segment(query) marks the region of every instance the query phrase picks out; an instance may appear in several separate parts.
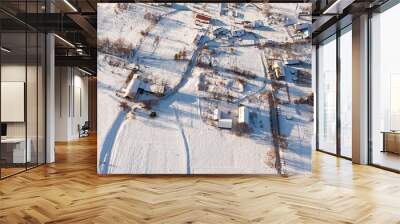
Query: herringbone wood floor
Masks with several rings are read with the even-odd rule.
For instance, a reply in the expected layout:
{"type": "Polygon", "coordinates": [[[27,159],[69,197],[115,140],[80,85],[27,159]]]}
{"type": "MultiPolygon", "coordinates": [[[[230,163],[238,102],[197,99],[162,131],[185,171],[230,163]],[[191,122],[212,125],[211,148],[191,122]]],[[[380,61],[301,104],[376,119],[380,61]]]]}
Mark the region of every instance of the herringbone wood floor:
{"type": "Polygon", "coordinates": [[[0,181],[0,223],[172,223],[322,223],[400,223],[400,175],[381,170],[373,167],[353,165],[348,161],[320,153],[313,153],[313,174],[305,176],[296,176],[287,178],[270,176],[194,176],[190,177],[180,176],[97,176],[96,171],[96,139],[92,137],[80,141],[57,145],[57,163],[40,167],[10,178],[0,181]]]}

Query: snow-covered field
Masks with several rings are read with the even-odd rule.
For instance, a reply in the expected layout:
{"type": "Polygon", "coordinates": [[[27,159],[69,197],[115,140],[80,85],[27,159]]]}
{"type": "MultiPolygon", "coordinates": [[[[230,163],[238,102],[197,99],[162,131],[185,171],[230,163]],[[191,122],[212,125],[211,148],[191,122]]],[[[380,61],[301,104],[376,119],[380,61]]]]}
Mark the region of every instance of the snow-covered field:
{"type": "MultiPolygon", "coordinates": [[[[266,96],[274,91],[267,60],[273,55],[258,44],[270,41],[292,43],[291,30],[284,25],[287,20],[297,21],[298,4],[271,4],[268,10],[273,16],[265,16],[264,4],[184,4],[98,3],[98,35],[101,40],[108,40],[113,43],[121,42],[133,48],[125,55],[115,55],[102,50],[98,51],[98,172],[102,174],[273,174],[282,173],[280,169],[276,169],[276,158],[280,156],[280,162],[284,172],[293,173],[310,171],[311,138],[313,130],[312,119],[312,107],[302,104],[295,104],[294,100],[308,96],[311,92],[311,86],[298,84],[297,77],[290,75],[280,82],[287,85],[286,89],[281,88],[274,93],[280,102],[289,94],[292,99],[290,103],[278,105],[281,138],[285,138],[288,144],[284,147],[274,145],[272,132],[271,115],[272,106],[268,102],[266,96]],[[160,95],[150,92],[138,91],[134,97],[122,97],[133,77],[140,77],[140,82],[162,85],[166,91],[160,95]],[[220,110],[224,119],[233,120],[233,127],[226,129],[217,128],[217,122],[210,117],[216,107],[220,110]],[[238,106],[245,106],[249,111],[249,119],[246,124],[246,132],[238,132],[238,106]],[[245,21],[263,20],[264,26],[252,29],[244,28],[241,23],[245,21]],[[212,32],[221,27],[226,28],[231,35],[217,36],[212,32]],[[197,14],[209,16],[211,21],[198,23],[197,14]],[[199,90],[199,84],[203,78],[206,88],[199,90]],[[246,30],[240,35],[232,35],[239,30],[246,30]],[[281,22],[273,22],[278,14],[281,22]],[[208,63],[199,64],[199,59],[203,59],[208,63]],[[143,99],[154,99],[151,104],[143,99]]],[[[305,44],[288,50],[304,62],[311,56],[311,44],[305,44]]],[[[309,71],[308,66],[292,67],[286,69],[309,71]]],[[[279,54],[284,50],[276,49],[279,54]]]]}

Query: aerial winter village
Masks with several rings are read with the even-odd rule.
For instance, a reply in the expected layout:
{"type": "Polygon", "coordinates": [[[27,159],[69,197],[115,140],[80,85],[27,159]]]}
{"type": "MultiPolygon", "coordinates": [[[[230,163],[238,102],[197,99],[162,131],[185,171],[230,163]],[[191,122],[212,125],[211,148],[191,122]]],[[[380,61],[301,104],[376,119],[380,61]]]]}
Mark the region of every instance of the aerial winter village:
{"type": "Polygon", "coordinates": [[[310,4],[210,3],[106,3],[98,5],[98,168],[100,174],[285,174],[310,172],[311,141],[313,133],[313,100],[311,71],[310,4]]]}

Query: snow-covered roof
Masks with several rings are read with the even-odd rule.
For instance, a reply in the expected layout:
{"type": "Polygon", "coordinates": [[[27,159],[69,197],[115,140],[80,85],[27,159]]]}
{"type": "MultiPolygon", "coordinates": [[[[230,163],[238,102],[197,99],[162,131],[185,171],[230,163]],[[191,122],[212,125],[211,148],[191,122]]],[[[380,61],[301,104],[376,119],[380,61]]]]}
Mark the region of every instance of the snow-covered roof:
{"type": "Polygon", "coordinates": [[[124,96],[125,97],[134,97],[136,95],[137,91],[139,88],[141,84],[140,76],[136,75],[131,79],[131,80],[126,88],[126,90],[124,96]]]}
{"type": "Polygon", "coordinates": [[[249,111],[247,107],[245,106],[240,106],[238,110],[239,114],[238,112],[238,122],[240,123],[244,123],[248,124],[249,122],[249,111]]]}
{"type": "Polygon", "coordinates": [[[215,110],[214,108],[213,116],[213,120],[219,120],[221,117],[221,112],[217,107],[215,110]]]}
{"type": "Polygon", "coordinates": [[[295,65],[300,64],[300,60],[290,59],[285,59],[284,62],[286,65],[295,65]]]}
{"type": "Polygon", "coordinates": [[[165,90],[165,89],[164,85],[154,84],[150,84],[141,82],[143,83],[140,85],[140,89],[141,88],[145,91],[158,94],[163,94],[165,90]]]}
{"type": "Polygon", "coordinates": [[[208,21],[207,22],[212,18],[210,16],[202,14],[196,14],[196,19],[204,21],[208,21]]]}
{"type": "Polygon", "coordinates": [[[232,127],[232,119],[220,119],[218,122],[218,127],[221,128],[231,129],[232,127]]]}

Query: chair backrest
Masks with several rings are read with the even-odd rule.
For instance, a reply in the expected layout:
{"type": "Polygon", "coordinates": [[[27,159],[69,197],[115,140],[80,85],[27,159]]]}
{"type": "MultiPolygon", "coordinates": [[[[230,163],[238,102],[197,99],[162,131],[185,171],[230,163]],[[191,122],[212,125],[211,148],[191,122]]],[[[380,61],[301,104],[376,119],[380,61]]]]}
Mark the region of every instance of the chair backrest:
{"type": "Polygon", "coordinates": [[[89,129],[90,127],[90,125],[89,121],[85,121],[84,126],[83,124],[82,129],[89,129]]]}

